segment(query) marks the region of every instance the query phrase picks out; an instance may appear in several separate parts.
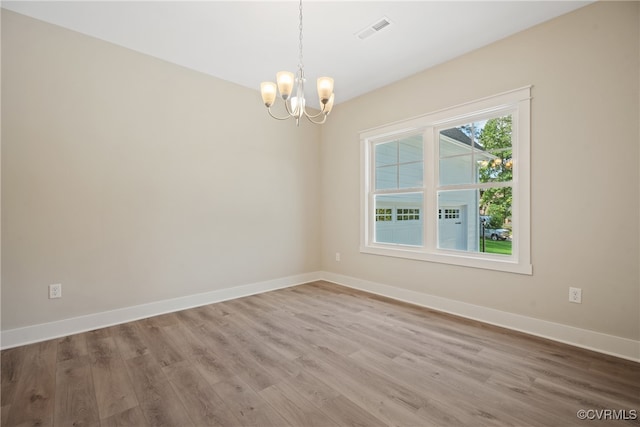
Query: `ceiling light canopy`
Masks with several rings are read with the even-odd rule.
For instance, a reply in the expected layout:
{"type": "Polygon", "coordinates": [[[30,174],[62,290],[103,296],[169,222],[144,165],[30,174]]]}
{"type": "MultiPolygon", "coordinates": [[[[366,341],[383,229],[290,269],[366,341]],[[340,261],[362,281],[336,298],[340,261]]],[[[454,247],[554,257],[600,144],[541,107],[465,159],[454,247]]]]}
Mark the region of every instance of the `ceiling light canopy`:
{"type": "Polygon", "coordinates": [[[285,120],[290,118],[294,118],[298,127],[300,119],[304,116],[313,123],[317,124],[321,124],[325,122],[333,107],[334,101],[334,95],[333,90],[334,82],[332,78],[328,77],[321,77],[317,79],[317,91],[320,103],[320,111],[315,114],[309,114],[306,109],[306,104],[304,96],[304,86],[305,80],[302,50],[303,30],[303,17],[302,0],[300,0],[299,7],[299,60],[297,74],[286,71],[281,71],[276,74],[276,83],[270,82],[261,82],[261,93],[263,101],[270,115],[277,120],[285,120]],[[284,117],[279,117],[273,114],[271,107],[275,102],[278,91],[284,103],[286,111],[288,115],[284,117]]]}

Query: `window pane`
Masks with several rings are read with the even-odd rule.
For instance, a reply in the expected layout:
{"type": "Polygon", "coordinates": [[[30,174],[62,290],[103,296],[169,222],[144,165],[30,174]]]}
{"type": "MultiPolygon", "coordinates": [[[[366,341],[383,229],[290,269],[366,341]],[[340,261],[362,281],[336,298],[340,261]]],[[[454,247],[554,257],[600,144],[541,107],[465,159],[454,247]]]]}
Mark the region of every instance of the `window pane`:
{"type": "Polygon", "coordinates": [[[508,115],[487,120],[484,125],[479,136],[479,144],[483,147],[485,158],[479,162],[479,182],[504,182],[511,181],[513,176],[512,141],[512,115],[508,115]]]}
{"type": "Polygon", "coordinates": [[[468,133],[472,131],[466,129],[471,129],[472,124],[446,129],[439,132],[440,158],[465,154],[469,154],[472,146],[472,140],[468,133]]]}
{"type": "Polygon", "coordinates": [[[512,147],[512,115],[507,115],[486,120],[473,122],[440,131],[439,136],[440,167],[439,180],[439,185],[466,184],[481,182],[504,182],[512,180],[513,172],[512,147]]]}
{"type": "Polygon", "coordinates": [[[378,219],[378,212],[393,212],[392,216],[384,215],[391,219],[376,220],[375,227],[375,237],[374,241],[378,243],[389,243],[419,246],[423,244],[423,224],[421,212],[423,203],[423,197],[422,193],[403,193],[405,194],[383,195],[379,195],[374,198],[376,217],[378,219]],[[410,210],[414,213],[409,214],[410,210]]]}
{"type": "Polygon", "coordinates": [[[398,144],[396,140],[391,142],[378,144],[375,145],[375,159],[376,167],[387,165],[396,164],[398,161],[398,144]]]}
{"type": "Polygon", "coordinates": [[[472,167],[473,163],[473,159],[471,155],[464,155],[464,156],[441,158],[439,164],[439,185],[466,184],[470,184],[475,182],[475,176],[473,173],[476,167],[472,167]]]}
{"type": "Polygon", "coordinates": [[[399,166],[399,188],[413,188],[422,186],[423,170],[423,162],[415,163],[404,164],[399,166]]]}
{"type": "Polygon", "coordinates": [[[509,115],[493,118],[481,123],[478,139],[479,144],[483,150],[490,151],[498,149],[512,148],[512,116],[509,115]]]}
{"type": "Polygon", "coordinates": [[[474,252],[483,252],[496,254],[511,255],[512,251],[511,215],[512,187],[505,187],[480,190],[466,190],[444,191],[438,192],[438,248],[474,252]]]}
{"type": "Polygon", "coordinates": [[[481,239],[479,250],[482,252],[511,255],[512,252],[511,243],[513,237],[511,224],[513,187],[505,187],[485,189],[480,192],[480,206],[479,206],[481,217],[484,221],[484,234],[481,234],[481,239]]]}
{"type": "Polygon", "coordinates": [[[475,157],[478,145],[473,141],[477,132],[477,126],[473,123],[468,124],[439,131],[439,185],[466,184],[476,183],[476,172],[475,157]]]}
{"type": "Polygon", "coordinates": [[[479,197],[479,191],[475,190],[442,191],[438,192],[438,248],[443,249],[449,249],[465,251],[477,251],[478,239],[479,233],[477,225],[477,217],[479,197]]]}
{"type": "Polygon", "coordinates": [[[397,171],[398,167],[395,165],[391,166],[387,166],[376,168],[376,189],[393,189],[397,188],[397,171]]]}
{"type": "Polygon", "coordinates": [[[478,162],[478,178],[479,182],[505,182],[512,181],[513,177],[513,168],[512,149],[503,149],[501,150],[493,150],[486,153],[486,157],[479,161],[478,162]]]}
{"type": "Polygon", "coordinates": [[[423,160],[423,150],[422,135],[416,135],[404,139],[399,141],[399,162],[401,163],[421,161],[423,160]]]}
{"type": "Polygon", "coordinates": [[[414,135],[399,140],[375,145],[375,175],[376,190],[409,188],[413,188],[422,186],[423,180],[423,144],[421,135],[414,135]]]}

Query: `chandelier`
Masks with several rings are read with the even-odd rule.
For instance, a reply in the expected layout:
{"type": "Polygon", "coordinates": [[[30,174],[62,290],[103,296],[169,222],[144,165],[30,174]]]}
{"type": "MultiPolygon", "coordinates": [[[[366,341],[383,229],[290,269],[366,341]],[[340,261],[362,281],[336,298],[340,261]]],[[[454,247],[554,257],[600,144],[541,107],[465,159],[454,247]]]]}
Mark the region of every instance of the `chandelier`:
{"type": "Polygon", "coordinates": [[[302,21],[303,17],[302,0],[300,0],[299,9],[299,58],[297,74],[286,71],[281,71],[276,74],[276,80],[277,84],[272,82],[261,82],[261,93],[263,101],[271,117],[278,120],[285,120],[291,118],[295,118],[296,126],[299,126],[299,121],[303,116],[313,123],[318,124],[324,123],[332,109],[334,101],[333,87],[334,85],[333,79],[329,77],[321,77],[317,79],[317,90],[320,103],[320,111],[316,114],[309,114],[306,109],[306,105],[304,95],[304,85],[305,81],[302,48],[303,32],[303,25],[302,21]],[[276,99],[277,91],[279,92],[288,115],[284,117],[279,117],[273,114],[271,107],[274,103],[276,99]],[[295,84],[295,92],[291,97],[294,87],[295,84]]]}

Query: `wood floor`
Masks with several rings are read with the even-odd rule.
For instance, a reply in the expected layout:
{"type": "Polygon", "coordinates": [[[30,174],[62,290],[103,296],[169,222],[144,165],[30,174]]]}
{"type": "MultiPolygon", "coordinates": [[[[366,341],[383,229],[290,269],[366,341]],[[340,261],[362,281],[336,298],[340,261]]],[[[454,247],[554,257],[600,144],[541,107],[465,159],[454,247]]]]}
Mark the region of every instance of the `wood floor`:
{"type": "Polygon", "coordinates": [[[640,364],[630,362],[409,305],[324,282],[317,282],[3,351],[1,378],[2,426],[278,426],[503,426],[640,425],[640,364]],[[576,414],[583,408],[593,421],[580,421],[576,414]]]}

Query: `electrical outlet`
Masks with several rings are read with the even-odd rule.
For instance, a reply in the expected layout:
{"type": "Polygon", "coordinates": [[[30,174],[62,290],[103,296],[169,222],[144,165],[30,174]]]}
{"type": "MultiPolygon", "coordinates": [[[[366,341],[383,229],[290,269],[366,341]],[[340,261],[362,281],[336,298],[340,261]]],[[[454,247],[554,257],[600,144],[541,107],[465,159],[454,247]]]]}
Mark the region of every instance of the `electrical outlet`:
{"type": "Polygon", "coordinates": [[[60,284],[50,284],[48,288],[49,292],[49,299],[61,298],[62,296],[62,285],[60,284]]]}
{"type": "Polygon", "coordinates": [[[335,256],[335,260],[338,262],[341,261],[341,256],[340,252],[336,252],[335,256]]]}
{"type": "Polygon", "coordinates": [[[582,290],[583,289],[579,288],[570,287],[569,290],[569,301],[575,303],[581,303],[582,295],[582,290]]]}

